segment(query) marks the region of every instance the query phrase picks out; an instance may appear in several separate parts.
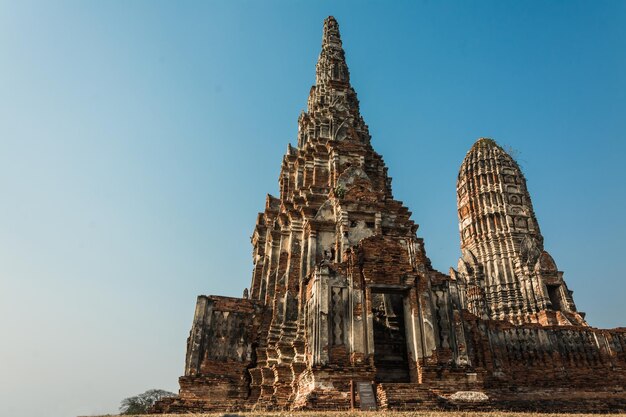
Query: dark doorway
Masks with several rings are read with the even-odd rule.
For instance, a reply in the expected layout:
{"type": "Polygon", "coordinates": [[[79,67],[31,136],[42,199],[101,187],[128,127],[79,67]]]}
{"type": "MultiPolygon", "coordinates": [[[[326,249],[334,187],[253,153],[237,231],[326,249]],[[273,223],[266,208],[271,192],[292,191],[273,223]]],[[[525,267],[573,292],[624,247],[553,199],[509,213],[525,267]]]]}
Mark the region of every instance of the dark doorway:
{"type": "Polygon", "coordinates": [[[374,360],[377,371],[376,376],[377,382],[410,382],[405,331],[403,295],[398,293],[372,293],[372,305],[374,340],[374,360]]]}
{"type": "Polygon", "coordinates": [[[560,311],[563,309],[562,308],[560,300],[560,285],[547,285],[548,293],[552,306],[552,309],[556,311],[560,311]]]}

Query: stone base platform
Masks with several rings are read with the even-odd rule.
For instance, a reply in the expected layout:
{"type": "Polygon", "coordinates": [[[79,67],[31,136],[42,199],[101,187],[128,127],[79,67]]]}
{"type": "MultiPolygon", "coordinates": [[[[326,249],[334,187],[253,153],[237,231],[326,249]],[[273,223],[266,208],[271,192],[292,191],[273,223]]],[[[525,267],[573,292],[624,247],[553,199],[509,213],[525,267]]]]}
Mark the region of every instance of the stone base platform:
{"type": "MultiPolygon", "coordinates": [[[[485,390],[447,392],[421,384],[405,383],[383,383],[374,385],[378,411],[468,411],[483,412],[506,411],[530,412],[571,413],[626,413],[626,393],[618,387],[614,389],[607,388],[596,390],[551,389],[485,390]]],[[[179,397],[162,400],[153,411],[157,413],[252,412],[256,415],[264,412],[258,404],[241,401],[234,403],[183,399],[179,397]]],[[[327,389],[318,392],[311,392],[309,400],[298,404],[297,411],[305,413],[310,410],[329,411],[350,411],[350,392],[337,391],[332,395],[327,389]],[[342,405],[333,408],[332,403],[342,405]],[[329,397],[330,401],[324,401],[324,397],[329,397]]],[[[358,411],[360,404],[357,392],[355,395],[354,408],[358,411]]],[[[294,406],[281,411],[296,411],[294,406]]]]}

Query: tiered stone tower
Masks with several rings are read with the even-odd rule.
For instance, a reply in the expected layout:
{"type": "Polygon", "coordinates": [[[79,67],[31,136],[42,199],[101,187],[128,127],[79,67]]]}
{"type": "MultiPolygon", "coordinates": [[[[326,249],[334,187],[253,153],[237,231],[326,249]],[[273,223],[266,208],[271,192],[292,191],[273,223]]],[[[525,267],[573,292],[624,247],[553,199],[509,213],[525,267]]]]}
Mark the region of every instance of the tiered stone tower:
{"type": "Polygon", "coordinates": [[[557,270],[556,264],[550,255],[543,247],[543,240],[526,185],[526,181],[516,161],[491,139],[480,138],[467,154],[460,168],[457,185],[457,196],[462,255],[458,264],[458,278],[465,285],[467,308],[478,316],[510,321],[514,323],[535,322],[546,324],[585,324],[582,314],[577,314],[572,296],[563,279],[563,273],[557,270]]]}
{"type": "MultiPolygon", "coordinates": [[[[321,52],[316,67],[316,85],[311,88],[306,111],[299,116],[297,147],[289,146],[283,159],[279,181],[280,197],[267,196],[265,212],[259,215],[252,239],[255,264],[249,298],[267,308],[267,337],[260,340],[257,350],[257,367],[250,370],[253,391],[264,403],[281,406],[299,393],[292,388],[296,378],[305,370],[307,361],[314,366],[332,363],[361,364],[372,350],[374,335],[364,333],[366,316],[363,311],[365,301],[374,302],[381,311],[381,324],[390,334],[383,351],[374,358],[386,364],[378,378],[410,380],[407,358],[406,343],[395,341],[405,339],[398,326],[387,318],[385,311],[402,316],[405,311],[393,312],[394,307],[403,310],[401,298],[399,307],[394,296],[373,288],[375,295],[363,294],[364,281],[404,291],[415,284],[418,270],[430,270],[430,264],[424,253],[423,242],[414,235],[418,227],[410,218],[409,210],[392,197],[391,184],[383,159],[372,149],[368,128],[360,114],[357,96],[350,83],[350,76],[336,20],[332,17],[325,20],[321,52]],[[392,351],[399,346],[399,353],[392,351]]],[[[299,376],[312,382],[316,367],[299,376]]],[[[373,368],[368,368],[366,378],[375,379],[373,368]]]]}
{"type": "Polygon", "coordinates": [[[567,411],[626,411],[626,329],[603,330],[586,327],[552,258],[543,249],[542,240],[521,171],[515,162],[491,140],[482,139],[469,151],[459,176],[458,191],[463,257],[450,277],[432,269],[408,209],[392,195],[391,182],[382,158],[374,151],[353,90],[336,20],[330,16],[324,23],[322,47],[306,111],[299,116],[297,146],[286,148],[279,179],[280,197],[267,196],[264,212],[259,214],[252,237],[254,266],[250,290],[241,298],[199,295],[190,334],[179,396],[158,402],[154,412],[186,412],[282,409],[347,409],[352,407],[394,409],[466,408],[471,409],[537,409],[567,411]]]}

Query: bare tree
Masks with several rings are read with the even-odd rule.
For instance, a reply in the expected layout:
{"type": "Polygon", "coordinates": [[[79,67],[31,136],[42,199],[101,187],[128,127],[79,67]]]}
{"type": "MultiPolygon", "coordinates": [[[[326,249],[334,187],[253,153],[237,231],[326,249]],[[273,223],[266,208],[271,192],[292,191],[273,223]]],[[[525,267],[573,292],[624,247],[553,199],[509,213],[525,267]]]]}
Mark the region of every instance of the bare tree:
{"type": "Polygon", "coordinates": [[[119,409],[120,413],[125,415],[146,414],[149,408],[159,400],[163,398],[176,396],[176,394],[168,391],[157,389],[152,389],[132,397],[126,398],[122,401],[119,409]]]}

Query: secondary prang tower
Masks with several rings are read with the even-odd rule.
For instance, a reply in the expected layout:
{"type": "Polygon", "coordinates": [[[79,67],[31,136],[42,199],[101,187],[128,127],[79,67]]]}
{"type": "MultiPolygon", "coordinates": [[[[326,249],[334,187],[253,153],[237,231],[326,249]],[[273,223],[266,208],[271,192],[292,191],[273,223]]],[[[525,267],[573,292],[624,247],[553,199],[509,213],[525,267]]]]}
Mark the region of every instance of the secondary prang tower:
{"type": "Polygon", "coordinates": [[[576,309],[572,296],[563,279],[563,273],[558,270],[551,256],[543,247],[543,240],[526,185],[526,181],[516,161],[491,139],[483,138],[475,143],[467,154],[460,168],[457,185],[457,196],[462,255],[458,265],[458,277],[465,288],[467,307],[473,313],[481,317],[520,323],[530,322],[546,324],[585,324],[583,317],[576,309]]]}
{"type": "Polygon", "coordinates": [[[159,401],[154,412],[192,412],[284,409],[341,409],[370,406],[386,409],[464,408],[469,409],[537,409],[567,411],[626,410],[626,329],[600,330],[588,326],[574,305],[572,296],[553,260],[545,250],[523,175],[515,161],[490,139],[480,139],[468,153],[462,166],[457,185],[462,255],[459,266],[448,275],[433,270],[409,210],[392,196],[391,182],[381,156],[372,149],[368,129],[359,112],[359,102],[352,86],[336,19],[326,18],[314,85],[310,91],[306,110],[298,119],[297,146],[288,145],[280,170],[278,197],[267,195],[264,213],[259,213],[252,237],[254,265],[250,289],[242,297],[198,296],[178,397],[159,401]]]}

